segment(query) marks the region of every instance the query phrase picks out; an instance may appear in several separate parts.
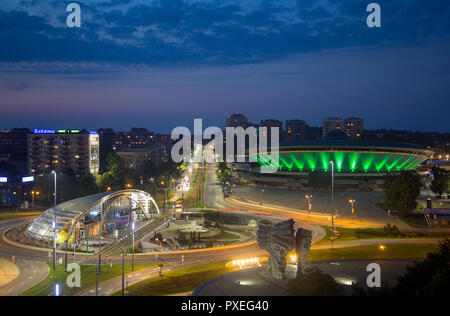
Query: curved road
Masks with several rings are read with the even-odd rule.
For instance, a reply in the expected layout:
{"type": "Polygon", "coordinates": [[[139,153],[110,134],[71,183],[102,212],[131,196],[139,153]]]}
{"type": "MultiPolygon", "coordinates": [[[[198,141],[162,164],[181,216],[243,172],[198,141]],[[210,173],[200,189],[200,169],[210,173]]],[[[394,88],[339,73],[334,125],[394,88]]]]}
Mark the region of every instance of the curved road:
{"type": "MultiPolygon", "coordinates": [[[[325,229],[320,226],[327,218],[317,218],[284,208],[275,208],[256,205],[235,200],[224,200],[215,172],[215,165],[208,165],[205,170],[207,173],[203,191],[206,192],[204,199],[205,203],[226,212],[237,212],[243,215],[267,219],[274,222],[280,221],[293,217],[296,221],[296,225],[312,230],[313,234],[313,241],[321,240],[326,234],[325,229]]],[[[48,250],[38,250],[15,246],[5,242],[2,237],[0,241],[0,257],[10,260],[12,256],[16,256],[16,263],[20,270],[20,274],[14,281],[0,289],[0,295],[17,295],[46,277],[48,270],[46,263],[48,259],[48,250]]],[[[165,252],[159,255],[164,259],[165,266],[164,271],[174,270],[182,267],[214,261],[232,260],[267,255],[265,251],[258,248],[256,242],[248,242],[237,245],[206,249],[165,252]],[[180,258],[184,254],[184,263],[180,258]]],[[[154,267],[132,273],[126,276],[128,286],[157,275],[159,268],[154,267]]],[[[109,295],[121,289],[121,277],[101,283],[99,289],[99,295],[109,295]]],[[[25,218],[0,222],[0,236],[8,229],[26,222],[31,218],[25,218]]],[[[335,247],[348,247],[378,243],[378,240],[366,241],[340,242],[340,246],[335,243],[335,247]]],[[[151,263],[155,262],[154,254],[136,254],[135,263],[151,263]]],[[[76,261],[83,263],[96,263],[96,256],[92,256],[76,254],[76,261]]],[[[102,262],[122,263],[121,257],[103,258],[102,262]]],[[[95,295],[95,289],[89,289],[79,295],[95,295]]],[[[313,249],[323,249],[331,246],[325,245],[313,245],[313,249]]],[[[131,264],[131,257],[127,255],[126,262],[131,264]]],[[[72,254],[68,255],[69,262],[72,262],[72,254]]],[[[421,241],[410,240],[406,242],[416,243],[421,241]]],[[[63,258],[64,254],[59,252],[58,257],[63,258]]],[[[387,243],[387,239],[382,242],[387,243]]]]}

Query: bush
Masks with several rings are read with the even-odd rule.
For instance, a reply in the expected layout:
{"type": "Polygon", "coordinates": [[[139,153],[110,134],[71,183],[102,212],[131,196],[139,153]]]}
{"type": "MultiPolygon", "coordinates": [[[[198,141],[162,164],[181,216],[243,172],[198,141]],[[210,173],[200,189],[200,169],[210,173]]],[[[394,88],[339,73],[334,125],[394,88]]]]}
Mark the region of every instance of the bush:
{"type": "Polygon", "coordinates": [[[330,275],[324,273],[320,270],[314,267],[309,274],[302,274],[295,279],[288,282],[286,295],[289,296],[341,296],[342,294],[340,287],[330,275]]]}
{"type": "Polygon", "coordinates": [[[404,236],[397,226],[396,225],[392,225],[389,223],[382,228],[375,228],[357,229],[355,232],[355,236],[358,238],[363,238],[384,237],[392,237],[397,238],[403,236],[404,236]]]}

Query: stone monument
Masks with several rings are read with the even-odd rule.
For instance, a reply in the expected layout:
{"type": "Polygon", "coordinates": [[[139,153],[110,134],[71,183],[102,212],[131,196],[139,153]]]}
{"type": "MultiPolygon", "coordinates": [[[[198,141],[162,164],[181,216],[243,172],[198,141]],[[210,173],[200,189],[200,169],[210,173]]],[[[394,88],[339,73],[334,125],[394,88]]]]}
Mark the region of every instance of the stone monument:
{"type": "Polygon", "coordinates": [[[312,231],[301,228],[296,230],[295,241],[295,248],[297,255],[298,260],[297,267],[297,276],[298,278],[301,274],[305,274],[307,270],[311,265],[307,260],[307,255],[311,248],[312,236],[312,231]]]}
{"type": "Polygon", "coordinates": [[[257,235],[257,240],[259,247],[269,252],[270,256],[269,261],[269,265],[271,269],[273,278],[278,279],[284,279],[286,276],[286,257],[289,252],[293,250],[295,245],[294,230],[294,221],[291,219],[286,221],[281,222],[270,225],[260,223],[258,226],[257,235]]]}

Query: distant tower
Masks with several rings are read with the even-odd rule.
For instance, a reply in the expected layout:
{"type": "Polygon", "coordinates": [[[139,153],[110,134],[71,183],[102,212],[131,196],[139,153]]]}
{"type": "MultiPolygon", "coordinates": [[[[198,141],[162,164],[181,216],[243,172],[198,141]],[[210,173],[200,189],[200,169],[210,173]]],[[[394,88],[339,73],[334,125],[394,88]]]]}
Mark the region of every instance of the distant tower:
{"type": "Polygon", "coordinates": [[[286,139],[290,141],[294,141],[301,140],[305,139],[306,130],[307,126],[305,122],[301,120],[289,120],[287,121],[286,122],[286,132],[285,130],[286,139]]]}
{"type": "Polygon", "coordinates": [[[325,139],[326,135],[331,132],[337,130],[341,130],[339,131],[345,132],[345,121],[340,118],[335,117],[331,117],[323,120],[322,129],[322,138],[325,139]]]}
{"type": "Polygon", "coordinates": [[[264,120],[261,120],[260,125],[260,127],[266,127],[267,129],[267,138],[270,142],[271,138],[271,129],[272,127],[276,127],[279,128],[279,134],[281,137],[283,132],[282,127],[282,122],[278,120],[274,119],[268,119],[264,120]]]}
{"type": "Polygon", "coordinates": [[[245,116],[241,114],[233,114],[229,116],[228,116],[226,120],[226,127],[242,127],[246,128],[249,124],[248,118],[245,116]]]}
{"type": "Polygon", "coordinates": [[[364,127],[363,120],[362,118],[351,117],[353,118],[347,118],[345,121],[345,132],[348,137],[353,140],[360,139],[362,138],[363,131],[364,127]]]}

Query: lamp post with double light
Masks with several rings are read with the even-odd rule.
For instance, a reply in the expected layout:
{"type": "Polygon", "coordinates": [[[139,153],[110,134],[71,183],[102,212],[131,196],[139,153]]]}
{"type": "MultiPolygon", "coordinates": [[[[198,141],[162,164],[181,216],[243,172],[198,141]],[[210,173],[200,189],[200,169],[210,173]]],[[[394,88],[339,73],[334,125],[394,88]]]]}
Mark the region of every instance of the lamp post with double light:
{"type": "Polygon", "coordinates": [[[349,202],[351,206],[351,209],[352,213],[350,217],[353,218],[355,217],[355,213],[354,204],[356,201],[354,199],[350,199],[349,202]]]}
{"type": "Polygon", "coordinates": [[[306,195],[305,197],[307,201],[308,205],[308,213],[310,213],[312,209],[312,206],[311,201],[312,195],[306,195]]]}
{"type": "Polygon", "coordinates": [[[57,173],[56,171],[52,171],[52,172],[54,175],[54,213],[53,230],[54,234],[53,235],[53,251],[52,262],[53,270],[55,270],[56,266],[56,233],[57,227],[56,223],[57,217],[57,210],[56,212],[57,204],[57,173]]]}
{"type": "Polygon", "coordinates": [[[32,197],[32,209],[33,213],[35,209],[35,196],[39,196],[40,192],[38,191],[33,191],[35,190],[31,191],[32,197]]]}
{"type": "Polygon", "coordinates": [[[331,167],[331,204],[332,228],[333,234],[335,230],[334,223],[335,212],[334,201],[334,167],[335,165],[333,161],[330,161],[331,167]]]}

